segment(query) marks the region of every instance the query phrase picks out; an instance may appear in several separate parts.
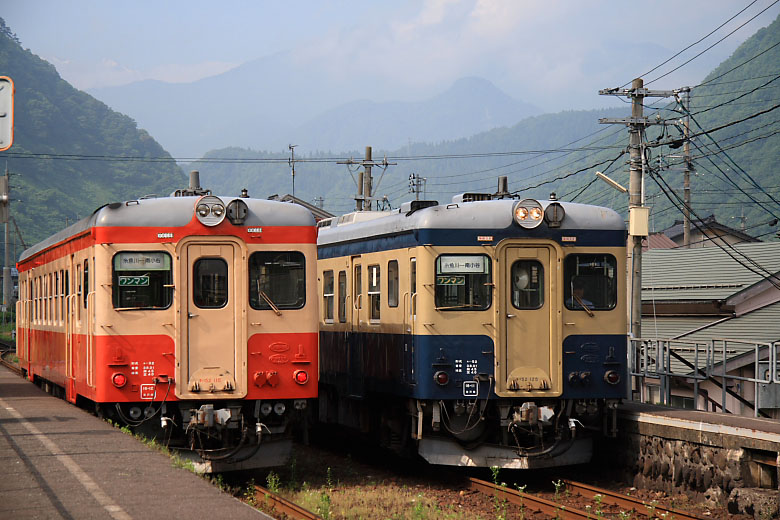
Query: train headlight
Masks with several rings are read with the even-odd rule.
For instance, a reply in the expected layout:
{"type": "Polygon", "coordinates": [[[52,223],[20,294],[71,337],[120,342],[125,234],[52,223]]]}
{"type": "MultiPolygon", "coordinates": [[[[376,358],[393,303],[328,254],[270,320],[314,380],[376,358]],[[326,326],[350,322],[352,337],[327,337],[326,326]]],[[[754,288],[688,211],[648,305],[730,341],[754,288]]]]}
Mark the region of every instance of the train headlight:
{"type": "Polygon", "coordinates": [[[272,412],[273,408],[272,404],[267,402],[264,402],[260,407],[260,412],[265,416],[269,415],[272,412]]]}
{"type": "Polygon", "coordinates": [[[544,216],[544,212],[540,203],[533,199],[525,199],[517,203],[514,210],[514,217],[516,222],[522,227],[528,229],[534,228],[541,224],[544,216]]]}
{"type": "Polygon", "coordinates": [[[120,388],[124,387],[126,385],[127,381],[127,377],[122,373],[117,372],[113,374],[111,380],[115,387],[120,388]]]}
{"type": "Polygon", "coordinates": [[[216,196],[208,195],[200,198],[196,205],[196,215],[199,222],[206,226],[212,227],[221,223],[225,217],[225,206],[222,200],[216,196]]]}
{"type": "Polygon", "coordinates": [[[285,412],[286,408],[286,404],[282,402],[278,402],[274,404],[273,410],[276,414],[281,416],[285,412]]]}

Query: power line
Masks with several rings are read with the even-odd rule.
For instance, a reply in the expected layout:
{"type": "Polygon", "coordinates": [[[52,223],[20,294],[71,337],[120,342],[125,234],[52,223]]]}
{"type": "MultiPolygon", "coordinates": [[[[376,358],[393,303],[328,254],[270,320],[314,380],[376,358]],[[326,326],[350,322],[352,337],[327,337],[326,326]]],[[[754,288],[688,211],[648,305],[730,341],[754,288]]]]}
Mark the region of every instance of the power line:
{"type": "MultiPolygon", "coordinates": [[[[772,7],[780,0],[775,0],[775,1],[748,20],[705,49],[671,70],[645,83],[646,86],[660,79],[665,77],[678,70],[714,47],[759,16],[772,7]]],[[[748,7],[750,7],[751,3],[748,7]]]]}
{"type": "MultiPolygon", "coordinates": [[[[700,43],[723,27],[745,11],[758,1],[754,0],[730,18],[724,22],[702,38],[684,48],[660,64],[637,77],[643,77],[651,73],[672,60],[687,50],[700,43]]],[[[620,87],[622,88],[631,83],[631,81],[629,81],[620,87]]]]}

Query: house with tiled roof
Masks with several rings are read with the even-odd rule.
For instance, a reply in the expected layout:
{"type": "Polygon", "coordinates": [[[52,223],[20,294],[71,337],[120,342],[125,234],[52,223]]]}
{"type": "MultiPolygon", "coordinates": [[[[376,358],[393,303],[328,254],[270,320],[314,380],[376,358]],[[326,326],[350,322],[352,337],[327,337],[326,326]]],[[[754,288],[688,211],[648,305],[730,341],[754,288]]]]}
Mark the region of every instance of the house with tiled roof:
{"type": "Polygon", "coordinates": [[[780,418],[780,374],[766,376],[771,360],[776,370],[780,349],[780,242],[752,242],[729,246],[649,250],[643,256],[642,303],[642,338],[649,340],[643,353],[642,370],[649,367],[658,373],[673,372],[675,377],[645,379],[644,388],[636,389],[645,401],[658,401],[703,410],[725,411],[745,415],[760,415],[780,418]],[[755,407],[756,395],[760,402],[755,407]]]}
{"type": "MultiPolygon", "coordinates": [[[[748,242],[759,242],[760,240],[741,231],[722,224],[717,221],[713,214],[700,220],[692,219],[690,230],[690,248],[709,247],[714,247],[719,245],[734,244],[748,242]]],[[[672,226],[663,231],[663,234],[670,238],[677,246],[682,246],[684,237],[684,222],[681,220],[676,220],[672,226]]]]}

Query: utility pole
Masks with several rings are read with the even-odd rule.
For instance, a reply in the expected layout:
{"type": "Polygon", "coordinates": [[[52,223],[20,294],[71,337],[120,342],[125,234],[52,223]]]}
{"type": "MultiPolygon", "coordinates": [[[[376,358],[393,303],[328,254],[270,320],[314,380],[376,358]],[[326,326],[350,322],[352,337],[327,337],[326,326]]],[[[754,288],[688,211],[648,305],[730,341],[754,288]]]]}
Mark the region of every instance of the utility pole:
{"type": "Polygon", "coordinates": [[[607,89],[599,91],[599,95],[614,95],[628,97],[632,100],[631,118],[601,118],[598,123],[607,124],[624,124],[628,126],[630,135],[629,148],[630,157],[629,166],[630,175],[629,184],[629,247],[631,251],[630,265],[631,269],[630,331],[633,338],[641,338],[642,241],[648,234],[648,208],[644,206],[643,176],[646,163],[644,151],[643,136],[645,128],[650,125],[663,123],[650,120],[643,115],[643,102],[646,97],[668,97],[676,95],[674,91],[653,91],[643,88],[643,80],[639,78],[633,80],[630,89],[607,89]]]}
{"type": "Polygon", "coordinates": [[[690,151],[690,142],[689,138],[690,132],[690,88],[683,89],[684,97],[680,100],[678,97],[678,101],[682,106],[685,113],[684,123],[684,143],[683,147],[684,175],[683,192],[684,190],[684,205],[683,212],[684,216],[683,239],[684,248],[690,248],[690,242],[691,224],[690,215],[691,201],[690,178],[690,174],[693,168],[692,167],[690,151]]]}
{"type": "Polygon", "coordinates": [[[423,192],[424,194],[424,187],[427,183],[427,178],[421,177],[412,172],[409,177],[409,191],[416,194],[415,195],[416,200],[420,200],[420,193],[423,192]]]}
{"type": "Polygon", "coordinates": [[[2,293],[3,299],[3,311],[8,311],[11,304],[12,290],[9,239],[9,209],[10,203],[9,180],[9,174],[7,164],[6,171],[4,176],[0,177],[0,220],[4,225],[4,243],[5,247],[4,254],[2,293]]]}
{"type": "Polygon", "coordinates": [[[292,179],[292,197],[295,198],[295,167],[294,148],[298,146],[298,145],[289,144],[288,147],[291,153],[291,157],[288,161],[288,163],[291,167],[292,179]]]}
{"type": "Polygon", "coordinates": [[[372,158],[372,146],[366,146],[365,151],[365,157],[363,161],[354,161],[352,158],[347,161],[339,162],[336,164],[353,165],[358,165],[364,168],[359,173],[357,184],[358,193],[355,197],[356,205],[356,211],[366,210],[367,211],[372,209],[372,201],[374,200],[372,192],[373,188],[372,167],[381,167],[385,169],[389,166],[398,163],[388,163],[385,157],[382,162],[375,162],[372,158]]]}

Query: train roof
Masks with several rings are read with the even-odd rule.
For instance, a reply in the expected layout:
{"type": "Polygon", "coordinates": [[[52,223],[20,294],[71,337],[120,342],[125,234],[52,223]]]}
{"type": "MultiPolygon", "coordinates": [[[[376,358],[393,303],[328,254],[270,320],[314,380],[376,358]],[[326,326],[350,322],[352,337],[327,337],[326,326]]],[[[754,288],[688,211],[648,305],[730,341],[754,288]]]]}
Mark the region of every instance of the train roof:
{"type": "MultiPolygon", "coordinates": [[[[425,230],[472,230],[485,234],[511,229],[516,237],[524,235],[538,237],[553,231],[547,228],[548,224],[544,221],[537,229],[524,229],[514,223],[514,208],[520,201],[513,199],[501,199],[465,202],[458,202],[442,205],[434,201],[417,201],[403,204],[399,209],[380,212],[360,211],[319,222],[318,247],[373,238],[380,236],[390,236],[425,230]]],[[[556,234],[564,233],[568,230],[609,231],[624,233],[626,228],[623,218],[611,208],[561,201],[539,200],[543,209],[554,203],[560,204],[565,212],[565,217],[556,230],[556,234]]]]}
{"type": "MultiPolygon", "coordinates": [[[[196,202],[202,197],[196,196],[178,196],[176,197],[146,198],[108,204],[96,209],[92,214],[25,250],[19,258],[20,262],[71,237],[79,235],[94,227],[180,227],[189,224],[194,217],[196,202]]],[[[248,214],[242,226],[315,226],[314,216],[305,208],[297,204],[260,199],[225,196],[219,196],[226,206],[232,201],[238,199],[247,204],[248,214]]]]}

